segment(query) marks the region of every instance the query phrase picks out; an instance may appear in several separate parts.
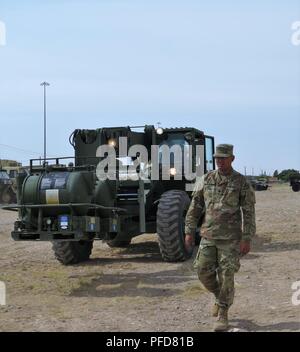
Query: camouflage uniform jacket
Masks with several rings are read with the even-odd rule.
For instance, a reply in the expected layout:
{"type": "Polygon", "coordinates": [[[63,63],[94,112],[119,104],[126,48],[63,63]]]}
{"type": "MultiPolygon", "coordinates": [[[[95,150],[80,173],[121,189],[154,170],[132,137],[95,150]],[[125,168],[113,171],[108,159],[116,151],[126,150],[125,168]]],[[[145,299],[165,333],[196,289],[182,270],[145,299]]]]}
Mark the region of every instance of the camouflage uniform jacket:
{"type": "Polygon", "coordinates": [[[256,230],[255,219],[255,194],[251,186],[244,176],[232,169],[231,175],[223,176],[217,171],[211,171],[200,178],[196,183],[191,203],[186,216],[185,232],[190,234],[194,233],[203,214],[203,219],[201,229],[201,236],[208,239],[219,240],[241,240],[250,241],[256,230]]]}

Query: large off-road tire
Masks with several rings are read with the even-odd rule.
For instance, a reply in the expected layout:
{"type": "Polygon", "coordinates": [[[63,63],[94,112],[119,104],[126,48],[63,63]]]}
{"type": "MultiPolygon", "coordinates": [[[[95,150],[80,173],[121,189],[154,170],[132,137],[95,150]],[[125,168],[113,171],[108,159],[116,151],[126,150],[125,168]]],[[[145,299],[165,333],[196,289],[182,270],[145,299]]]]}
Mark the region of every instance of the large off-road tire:
{"type": "Polygon", "coordinates": [[[53,241],[53,245],[52,248],[55,254],[56,259],[60,262],[65,265],[74,264],[88,260],[91,254],[93,246],[93,241],[53,241]]]}
{"type": "Polygon", "coordinates": [[[292,189],[295,193],[296,192],[300,191],[300,184],[296,183],[292,184],[292,189]]]}
{"type": "Polygon", "coordinates": [[[160,199],[157,212],[157,231],[160,251],[164,261],[173,262],[183,261],[191,257],[193,252],[193,248],[189,251],[186,250],[184,242],[185,235],[184,231],[185,221],[185,217],[190,203],[190,199],[186,192],[178,190],[172,190],[164,193],[163,194],[160,199]]]}

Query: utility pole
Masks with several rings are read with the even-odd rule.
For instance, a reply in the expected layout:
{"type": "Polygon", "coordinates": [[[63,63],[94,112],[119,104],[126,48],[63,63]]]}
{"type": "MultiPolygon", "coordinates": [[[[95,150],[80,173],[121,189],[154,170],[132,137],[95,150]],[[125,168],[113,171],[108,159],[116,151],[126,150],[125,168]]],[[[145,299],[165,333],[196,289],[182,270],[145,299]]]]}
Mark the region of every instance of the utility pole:
{"type": "Polygon", "coordinates": [[[49,83],[45,81],[44,83],[43,81],[40,85],[44,87],[44,163],[46,159],[46,87],[51,85],[49,83]]]}

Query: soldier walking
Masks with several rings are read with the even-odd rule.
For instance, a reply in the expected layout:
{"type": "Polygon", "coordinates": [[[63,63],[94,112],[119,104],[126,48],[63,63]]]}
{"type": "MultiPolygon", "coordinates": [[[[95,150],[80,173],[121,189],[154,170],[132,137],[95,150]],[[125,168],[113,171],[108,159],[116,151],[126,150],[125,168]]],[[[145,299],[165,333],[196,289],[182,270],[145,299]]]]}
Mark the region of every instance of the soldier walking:
{"type": "Polygon", "coordinates": [[[214,294],[215,298],[212,314],[217,320],[214,325],[214,331],[226,331],[228,327],[228,309],[232,305],[234,296],[234,275],[240,268],[239,258],[249,252],[251,240],[256,231],[255,218],[255,195],[253,189],[244,176],[232,169],[232,162],[234,161],[233,146],[229,144],[221,144],[216,147],[215,158],[218,170],[212,171],[203,176],[197,181],[190,206],[186,216],[185,233],[185,244],[188,250],[193,244],[195,231],[199,224],[199,220],[203,217],[201,228],[201,243],[194,264],[197,269],[199,279],[206,289],[214,294]]]}

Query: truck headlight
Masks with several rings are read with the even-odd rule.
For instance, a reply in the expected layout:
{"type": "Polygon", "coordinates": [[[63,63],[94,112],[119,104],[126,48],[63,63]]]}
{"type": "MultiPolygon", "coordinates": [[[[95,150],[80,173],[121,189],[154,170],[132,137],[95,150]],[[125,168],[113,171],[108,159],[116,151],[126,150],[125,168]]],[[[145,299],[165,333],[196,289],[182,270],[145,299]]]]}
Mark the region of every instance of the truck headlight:
{"type": "Polygon", "coordinates": [[[156,133],[159,135],[162,135],[164,132],[163,128],[160,127],[156,129],[156,133]]]}
{"type": "Polygon", "coordinates": [[[108,141],[108,145],[113,146],[111,147],[116,147],[116,143],[117,144],[115,139],[111,139],[109,140],[108,141]]]}
{"type": "Polygon", "coordinates": [[[170,168],[170,174],[171,176],[175,176],[177,173],[177,172],[176,168],[170,168]]]}

